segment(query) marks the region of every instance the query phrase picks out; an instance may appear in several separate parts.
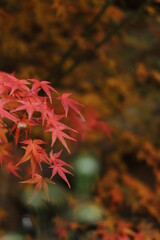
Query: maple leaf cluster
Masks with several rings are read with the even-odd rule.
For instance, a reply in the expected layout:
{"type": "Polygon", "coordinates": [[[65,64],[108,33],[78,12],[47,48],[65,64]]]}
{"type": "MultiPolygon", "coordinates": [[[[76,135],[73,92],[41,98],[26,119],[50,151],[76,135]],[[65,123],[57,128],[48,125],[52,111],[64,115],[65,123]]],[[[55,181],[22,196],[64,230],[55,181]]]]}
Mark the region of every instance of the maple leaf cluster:
{"type": "Polygon", "coordinates": [[[52,180],[57,173],[67,184],[70,189],[69,182],[65,174],[73,174],[65,168],[73,168],[69,164],[61,160],[60,157],[62,150],[58,152],[54,152],[54,146],[57,139],[70,154],[70,150],[67,144],[66,140],[76,141],[73,137],[69,136],[65,131],[69,131],[78,132],[74,129],[73,129],[62,122],[62,120],[68,117],[69,108],[78,114],[83,122],[84,119],[78,108],[81,104],[70,98],[71,93],[65,93],[61,95],[46,81],[40,81],[36,79],[17,79],[14,75],[2,72],[0,72],[0,150],[0,159],[1,167],[4,166],[7,172],[11,173],[20,178],[19,171],[22,164],[29,162],[29,173],[31,176],[30,180],[20,181],[23,183],[35,184],[34,198],[43,187],[45,193],[49,200],[48,191],[48,187],[47,183],[54,183],[52,180]],[[51,133],[51,143],[50,152],[48,152],[48,143],[47,150],[43,146],[47,143],[40,139],[31,139],[31,131],[33,126],[42,126],[44,131],[51,133]],[[10,138],[12,136],[16,146],[24,149],[24,154],[16,163],[13,157],[11,143],[8,142],[7,133],[10,138]],[[43,167],[46,164],[52,171],[51,178],[46,178],[42,177],[43,167]],[[55,108],[56,102],[60,102],[64,110],[64,114],[59,115],[55,113],[55,108]]]}

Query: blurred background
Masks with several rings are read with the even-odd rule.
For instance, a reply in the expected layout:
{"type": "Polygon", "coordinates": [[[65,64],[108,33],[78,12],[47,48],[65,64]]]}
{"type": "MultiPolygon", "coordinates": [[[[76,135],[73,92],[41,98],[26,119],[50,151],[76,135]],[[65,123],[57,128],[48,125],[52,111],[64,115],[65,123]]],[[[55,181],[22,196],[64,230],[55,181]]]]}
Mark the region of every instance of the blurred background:
{"type": "MultiPolygon", "coordinates": [[[[30,0],[26,1],[12,0],[0,0],[0,71],[13,73],[20,78],[34,78],[50,81],[52,85],[61,92],[72,92],[74,98],[84,104],[84,114],[86,121],[84,125],[80,126],[79,143],[70,146],[71,150],[71,155],[64,154],[64,159],[74,166],[74,177],[69,178],[71,185],[71,191],[57,176],[57,183],[49,188],[51,202],[48,202],[42,191],[29,206],[28,201],[33,192],[32,186],[22,186],[14,176],[10,176],[1,170],[0,179],[0,240],[48,240],[53,239],[68,240],[77,239],[95,240],[99,239],[108,240],[144,240],[160,239],[160,122],[160,14],[160,0],[145,1],[131,0],[72,0],[68,1],[58,0],[30,0]]],[[[34,129],[35,136],[43,134],[34,129]]]]}

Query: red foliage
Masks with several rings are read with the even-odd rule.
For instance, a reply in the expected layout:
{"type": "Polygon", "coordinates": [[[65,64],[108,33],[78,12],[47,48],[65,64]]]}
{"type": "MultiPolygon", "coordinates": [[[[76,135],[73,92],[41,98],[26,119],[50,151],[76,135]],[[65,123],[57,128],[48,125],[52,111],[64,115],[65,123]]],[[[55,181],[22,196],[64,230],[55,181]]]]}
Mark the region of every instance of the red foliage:
{"type": "Polygon", "coordinates": [[[43,126],[43,132],[51,132],[51,148],[55,145],[57,138],[67,150],[70,153],[68,146],[65,139],[76,141],[75,139],[71,137],[64,131],[67,130],[77,132],[77,131],[66,125],[62,122],[64,115],[57,115],[54,110],[56,104],[55,100],[61,100],[65,111],[65,116],[68,117],[68,109],[69,107],[84,119],[76,105],[82,105],[69,97],[68,93],[60,95],[47,81],[40,81],[36,79],[20,80],[11,74],[0,72],[0,91],[1,95],[0,100],[0,144],[1,149],[0,162],[4,164],[7,172],[11,173],[20,178],[22,177],[17,173],[20,169],[19,166],[29,161],[30,163],[30,173],[32,177],[30,180],[23,181],[20,183],[28,183],[35,184],[35,192],[33,197],[35,197],[42,187],[48,198],[48,188],[47,183],[53,183],[50,179],[42,177],[43,167],[45,165],[52,169],[52,174],[50,178],[52,178],[58,173],[61,178],[70,186],[65,174],[71,174],[65,167],[71,167],[70,165],[59,159],[61,152],[56,153],[50,152],[50,156],[48,156],[49,152],[47,146],[47,150],[42,147],[46,143],[41,139],[31,139],[31,129],[35,126],[43,126]],[[16,145],[21,146],[25,151],[25,152],[21,159],[17,162],[13,161],[12,155],[8,149],[9,145],[6,135],[7,132],[12,135],[16,145]],[[54,94],[59,95],[54,98],[54,105],[52,99],[54,94]],[[43,91],[43,96],[40,95],[40,90],[43,91]]]}
{"type": "MultiPolygon", "coordinates": [[[[79,106],[84,106],[71,98],[71,93],[65,93],[61,95],[46,81],[40,81],[36,79],[17,79],[14,75],[2,72],[0,72],[0,91],[1,95],[0,100],[0,142],[1,152],[0,157],[1,167],[4,163],[7,172],[11,173],[19,178],[21,178],[18,171],[22,168],[18,167],[27,162],[30,162],[30,169],[31,179],[26,181],[22,181],[22,183],[28,183],[35,184],[35,192],[39,192],[43,186],[44,191],[48,198],[48,190],[47,183],[52,181],[42,176],[44,166],[47,166],[52,169],[51,180],[57,174],[66,182],[70,189],[70,185],[66,175],[67,174],[74,175],[65,167],[73,168],[68,164],[60,159],[59,158],[62,151],[53,154],[53,150],[46,149],[42,146],[46,143],[41,139],[32,139],[31,134],[32,127],[43,127],[43,132],[47,132],[51,133],[51,147],[53,147],[58,139],[70,154],[70,151],[67,144],[66,139],[75,141],[77,140],[64,131],[71,131],[77,133],[77,131],[62,122],[65,118],[69,118],[69,108],[79,115],[80,119],[76,118],[76,123],[77,130],[81,133],[83,138],[88,131],[99,130],[99,129],[110,137],[110,132],[111,130],[105,122],[101,121],[99,116],[94,111],[88,110],[86,116],[86,122],[78,107],[79,106]],[[17,147],[21,146],[25,151],[24,155],[16,163],[13,159],[13,154],[9,148],[10,148],[6,134],[8,132],[15,142],[15,146],[17,147]],[[61,100],[63,111],[65,111],[65,115],[60,115],[55,113],[55,105],[61,100]],[[43,96],[39,94],[43,92],[43,96]]],[[[72,118],[71,123],[75,122],[72,118]]]]}

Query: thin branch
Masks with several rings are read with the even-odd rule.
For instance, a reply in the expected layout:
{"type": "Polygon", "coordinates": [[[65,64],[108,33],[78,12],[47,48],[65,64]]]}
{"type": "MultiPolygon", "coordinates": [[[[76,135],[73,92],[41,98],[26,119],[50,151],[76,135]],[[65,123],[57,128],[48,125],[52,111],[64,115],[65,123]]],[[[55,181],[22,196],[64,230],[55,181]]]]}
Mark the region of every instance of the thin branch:
{"type": "Polygon", "coordinates": [[[99,12],[95,17],[89,26],[87,27],[82,36],[86,38],[87,38],[95,26],[97,24],[104,14],[106,10],[110,5],[114,3],[114,0],[109,0],[104,3],[106,4],[104,4],[99,12]]]}
{"type": "MultiPolygon", "coordinates": [[[[82,37],[86,38],[87,39],[90,35],[91,31],[93,30],[95,26],[100,20],[104,14],[106,10],[115,0],[107,0],[102,7],[98,13],[90,24],[91,25],[88,25],[82,35],[82,37]]],[[[63,55],[61,60],[53,70],[53,71],[50,72],[50,74],[47,79],[49,80],[57,73],[58,73],[66,61],[72,54],[77,48],[78,46],[76,42],[73,42],[72,44],[66,53],[63,55]]]]}
{"type": "MultiPolygon", "coordinates": [[[[118,25],[115,26],[107,36],[98,43],[95,44],[95,49],[98,49],[105,44],[110,41],[110,40],[113,36],[117,34],[129,23],[133,20],[134,20],[140,16],[143,11],[145,6],[150,2],[153,2],[151,1],[146,2],[148,3],[143,4],[137,12],[136,14],[134,13],[132,13],[126,18],[118,25]]],[[[85,53],[85,52],[78,57],[72,65],[72,66],[65,71],[62,77],[63,78],[70,74],[70,73],[74,71],[74,70],[78,65],[86,60],[86,58],[90,57],[94,55],[94,51],[90,51],[85,53]]]]}

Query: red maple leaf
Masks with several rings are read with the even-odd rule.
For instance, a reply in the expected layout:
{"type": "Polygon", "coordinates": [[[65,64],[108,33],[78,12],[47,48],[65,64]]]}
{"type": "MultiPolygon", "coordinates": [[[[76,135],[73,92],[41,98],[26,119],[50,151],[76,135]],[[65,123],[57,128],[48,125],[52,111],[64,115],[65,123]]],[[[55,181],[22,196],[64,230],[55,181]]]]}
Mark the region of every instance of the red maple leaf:
{"type": "Polygon", "coordinates": [[[75,111],[82,119],[84,122],[85,120],[80,111],[77,107],[78,106],[83,106],[83,105],[76,101],[70,98],[70,95],[71,97],[72,93],[65,93],[63,94],[61,95],[63,96],[58,96],[58,98],[56,99],[61,100],[63,107],[65,111],[65,116],[67,117],[68,115],[69,107],[75,111]]]}
{"type": "Polygon", "coordinates": [[[58,139],[63,145],[67,150],[70,154],[70,151],[65,140],[65,138],[73,141],[77,141],[75,139],[66,134],[63,130],[70,130],[76,132],[78,132],[77,131],[60,122],[59,120],[64,117],[62,116],[64,115],[55,115],[53,111],[50,113],[47,120],[46,129],[45,131],[47,132],[51,132],[52,136],[52,141],[51,146],[53,146],[58,137],[58,139]]]}
{"type": "Polygon", "coordinates": [[[49,160],[52,165],[49,167],[53,169],[52,172],[51,178],[52,178],[58,173],[61,178],[68,184],[68,185],[70,189],[70,185],[67,178],[65,174],[68,173],[66,174],[74,175],[66,169],[64,168],[65,166],[71,168],[72,168],[72,166],[59,159],[60,153],[61,155],[62,150],[58,152],[53,154],[53,151],[50,152],[50,158],[49,160]]]}
{"type": "Polygon", "coordinates": [[[22,105],[11,111],[13,112],[22,111],[22,110],[26,110],[26,111],[28,115],[29,120],[30,120],[32,116],[35,111],[39,111],[41,104],[41,102],[39,101],[34,101],[31,99],[27,99],[29,100],[18,100],[17,102],[21,103],[22,105]]]}
{"type": "Polygon", "coordinates": [[[11,162],[7,164],[6,163],[5,169],[6,167],[7,173],[11,173],[17,177],[21,179],[21,176],[16,172],[20,170],[19,167],[18,167],[12,163],[11,162]]]}
{"type": "Polygon", "coordinates": [[[29,140],[25,140],[20,143],[27,145],[27,147],[22,147],[25,149],[25,153],[23,157],[21,159],[17,164],[17,166],[21,164],[30,160],[31,160],[31,163],[32,177],[34,176],[36,167],[37,165],[37,163],[42,171],[41,163],[42,161],[48,164],[48,157],[44,149],[39,145],[44,144],[45,144],[45,142],[39,139],[33,139],[35,140],[30,139],[29,140]]]}
{"type": "Polygon", "coordinates": [[[48,129],[47,128],[46,132],[51,132],[52,136],[52,141],[51,146],[53,146],[57,138],[59,139],[59,140],[67,150],[70,154],[70,151],[65,140],[65,138],[73,141],[77,141],[76,140],[68,135],[64,132],[62,130],[65,128],[61,127],[52,127],[48,129]]]}
{"type": "Polygon", "coordinates": [[[109,139],[112,139],[111,132],[113,131],[112,127],[109,126],[107,122],[101,120],[101,117],[93,107],[88,107],[86,111],[85,117],[87,121],[83,122],[73,116],[71,119],[73,123],[76,127],[78,131],[81,135],[82,141],[84,141],[87,134],[93,131],[94,131],[98,132],[99,130],[103,133],[106,134],[109,139]]]}
{"type": "Polygon", "coordinates": [[[17,118],[14,116],[9,112],[4,109],[4,105],[10,102],[10,100],[6,100],[0,99],[0,116],[1,118],[5,117],[5,118],[9,119],[14,122],[17,122],[17,118]]]}
{"type": "Polygon", "coordinates": [[[41,114],[42,121],[42,125],[44,125],[45,121],[47,118],[51,113],[50,114],[51,111],[48,106],[47,101],[45,96],[44,101],[42,101],[40,106],[39,109],[38,109],[41,114]]]}
{"type": "Polygon", "coordinates": [[[29,87],[26,86],[30,84],[30,83],[24,79],[20,79],[20,80],[11,75],[10,80],[11,81],[6,81],[5,83],[5,87],[7,87],[11,90],[9,90],[10,94],[8,95],[14,96],[14,92],[17,90],[18,91],[23,91],[21,92],[25,91],[26,94],[26,92],[30,92],[30,91],[29,87]]]}
{"type": "Polygon", "coordinates": [[[53,184],[55,183],[51,180],[47,178],[44,178],[40,175],[36,173],[35,173],[34,177],[33,177],[30,179],[25,181],[19,182],[24,184],[28,183],[29,184],[36,184],[35,187],[33,196],[30,200],[29,202],[30,204],[33,200],[38,194],[41,190],[43,187],[44,192],[47,197],[48,201],[49,199],[48,187],[47,183],[53,184]]]}
{"type": "Polygon", "coordinates": [[[15,141],[16,145],[17,145],[19,137],[20,132],[21,130],[25,130],[25,134],[27,139],[28,133],[28,126],[31,134],[31,127],[34,126],[38,126],[38,125],[35,121],[31,120],[29,120],[26,118],[26,114],[24,114],[22,118],[22,120],[18,120],[17,123],[14,124],[10,130],[10,134],[12,134],[15,129],[15,141]]]}
{"type": "Polygon", "coordinates": [[[42,88],[43,90],[47,95],[51,103],[52,103],[52,99],[50,91],[52,91],[58,94],[58,93],[53,87],[49,85],[51,83],[47,81],[40,81],[36,79],[30,79],[33,83],[31,90],[33,93],[38,93],[42,88]]]}
{"type": "Polygon", "coordinates": [[[50,153],[50,157],[49,160],[50,164],[52,164],[56,163],[56,164],[60,163],[64,166],[66,166],[70,168],[74,168],[73,167],[60,159],[59,158],[63,150],[58,151],[60,152],[55,153],[54,154],[52,150],[50,153]]]}
{"type": "Polygon", "coordinates": [[[51,178],[52,178],[58,173],[61,178],[68,184],[69,188],[71,188],[71,187],[66,176],[65,177],[65,173],[72,175],[74,175],[66,169],[64,168],[62,163],[55,163],[55,164],[50,166],[50,168],[54,169],[52,170],[52,174],[51,178]]]}

